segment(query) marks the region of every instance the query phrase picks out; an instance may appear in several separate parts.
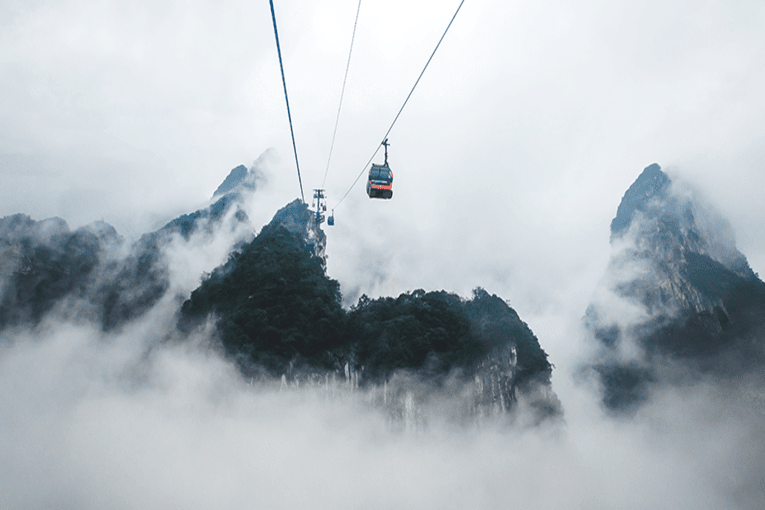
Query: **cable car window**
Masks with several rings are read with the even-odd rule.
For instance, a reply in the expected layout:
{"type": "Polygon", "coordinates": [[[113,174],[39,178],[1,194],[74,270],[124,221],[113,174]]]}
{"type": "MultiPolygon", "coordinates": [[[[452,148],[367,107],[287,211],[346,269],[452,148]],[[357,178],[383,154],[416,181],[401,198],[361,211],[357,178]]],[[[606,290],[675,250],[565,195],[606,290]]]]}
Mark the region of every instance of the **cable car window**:
{"type": "Polygon", "coordinates": [[[385,179],[389,180],[392,178],[391,171],[388,169],[380,167],[373,167],[371,173],[370,177],[373,179],[385,179]]]}

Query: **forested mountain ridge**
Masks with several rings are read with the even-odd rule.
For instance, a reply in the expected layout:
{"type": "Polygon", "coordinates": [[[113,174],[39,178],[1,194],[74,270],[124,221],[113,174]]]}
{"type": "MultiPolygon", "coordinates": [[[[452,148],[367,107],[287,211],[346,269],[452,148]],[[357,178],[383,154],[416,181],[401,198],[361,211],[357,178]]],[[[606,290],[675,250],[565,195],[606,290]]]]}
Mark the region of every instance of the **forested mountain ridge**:
{"type": "Polygon", "coordinates": [[[443,291],[428,292],[417,290],[392,298],[370,299],[364,295],[349,311],[343,310],[339,284],[326,275],[323,261],[307,243],[305,229],[310,215],[305,204],[295,201],[278,212],[271,223],[265,226],[254,240],[232,255],[227,263],[215,269],[182,306],[181,329],[187,329],[211,316],[215,317],[222,344],[244,373],[251,376],[320,379],[331,373],[342,377],[347,371],[356,372],[360,386],[386,384],[399,372],[409,373],[438,387],[449,376],[457,377],[467,385],[486,377],[486,394],[480,397],[509,411],[519,392],[535,393],[539,386],[547,387],[544,398],[537,397],[540,412],[557,415],[561,409],[550,389],[551,366],[544,351],[529,328],[503,300],[478,288],[469,301],[443,291]]]}

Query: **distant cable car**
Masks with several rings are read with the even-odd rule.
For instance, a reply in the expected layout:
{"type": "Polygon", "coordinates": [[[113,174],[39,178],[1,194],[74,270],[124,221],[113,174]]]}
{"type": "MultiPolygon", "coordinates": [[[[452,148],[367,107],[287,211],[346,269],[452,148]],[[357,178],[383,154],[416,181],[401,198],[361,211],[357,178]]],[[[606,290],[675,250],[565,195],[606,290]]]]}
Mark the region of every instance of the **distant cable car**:
{"type": "Polygon", "coordinates": [[[373,164],[370,169],[366,189],[367,194],[371,198],[391,199],[393,195],[392,185],[393,181],[393,176],[388,164],[388,157],[387,150],[388,144],[387,137],[382,143],[385,148],[385,161],[383,165],[373,164]]]}
{"type": "Polygon", "coordinates": [[[334,224],[334,210],[332,210],[332,214],[329,216],[327,220],[328,226],[333,226],[334,224]]]}

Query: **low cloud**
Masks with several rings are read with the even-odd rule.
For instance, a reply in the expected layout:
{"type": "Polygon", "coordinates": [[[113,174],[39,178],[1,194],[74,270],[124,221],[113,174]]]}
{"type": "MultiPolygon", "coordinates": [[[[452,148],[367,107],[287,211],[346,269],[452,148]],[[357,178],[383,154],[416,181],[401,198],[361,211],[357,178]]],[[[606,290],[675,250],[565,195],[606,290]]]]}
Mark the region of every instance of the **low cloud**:
{"type": "Polygon", "coordinates": [[[150,318],[118,335],[105,335],[95,328],[48,321],[35,333],[17,331],[3,345],[0,363],[1,416],[0,441],[0,501],[4,508],[168,508],[250,507],[291,508],[305,504],[314,508],[507,508],[507,504],[543,508],[579,507],[602,508],[750,508],[762,503],[763,444],[762,413],[750,401],[764,396],[704,383],[663,392],[631,422],[605,418],[587,387],[571,385],[565,369],[556,381],[568,413],[565,427],[521,428],[489,423],[463,428],[436,423],[412,433],[391,426],[385,414],[348,394],[330,399],[318,391],[279,390],[278,386],[249,385],[203,335],[183,342],[162,343],[150,318]]]}

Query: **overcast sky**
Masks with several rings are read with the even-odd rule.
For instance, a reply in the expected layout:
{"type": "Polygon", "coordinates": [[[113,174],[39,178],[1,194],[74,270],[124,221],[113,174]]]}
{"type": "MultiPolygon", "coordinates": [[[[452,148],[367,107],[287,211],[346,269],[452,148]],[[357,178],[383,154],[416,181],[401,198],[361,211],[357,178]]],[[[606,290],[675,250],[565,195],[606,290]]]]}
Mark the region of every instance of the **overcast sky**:
{"type": "MultiPolygon", "coordinates": [[[[53,451],[51,494],[72,486],[87,494],[105,464],[132,473],[160,493],[175,477],[164,456],[213,467],[193,470],[186,482],[153,503],[188,499],[194,480],[205,480],[221,465],[239,488],[248,487],[234,471],[275,480],[309,469],[358,481],[363,465],[384,466],[373,472],[382,477],[406,463],[412,473],[430,469],[429,486],[413,491],[405,476],[391,480],[392,507],[450,506],[429,491],[430,487],[457,506],[505,507],[509,496],[491,490],[527,469],[530,456],[539,460],[515,486],[530,506],[559,508],[573,501],[609,508],[629,495],[629,506],[637,508],[684,502],[698,494],[698,508],[728,506],[728,493],[750,482],[745,431],[761,422],[718,415],[703,387],[663,396],[644,422],[628,426],[601,420],[593,395],[571,385],[576,361],[588,355],[577,327],[609,258],[609,224],[624,193],[646,165],[657,162],[673,177],[694,184],[732,222],[739,248],[760,275],[765,275],[765,30],[765,3],[758,1],[467,0],[389,138],[395,195],[391,201],[367,199],[362,179],[335,211],[336,226],[328,228],[328,269],[351,303],[361,294],[392,295],[417,288],[451,290],[466,296],[477,285],[506,299],[532,327],[557,368],[552,382],[566,409],[571,442],[555,443],[504,435],[447,437],[448,448],[405,445],[370,441],[365,432],[381,425],[362,416],[349,434],[321,411],[307,443],[329,445],[315,453],[296,453],[283,464],[230,462],[242,444],[268,450],[259,439],[282,429],[251,409],[274,406],[271,397],[233,393],[227,410],[196,403],[195,380],[204,394],[218,395],[211,372],[227,386],[233,376],[215,360],[171,356],[150,389],[125,395],[106,372],[117,357],[109,349],[89,351],[95,332],[66,329],[47,338],[43,351],[7,351],[0,384],[10,392],[30,388],[7,406],[17,416],[18,436],[4,436],[8,466],[27,458],[35,477],[48,457],[25,450],[47,443],[53,451]],[[330,470],[318,458],[340,444],[345,457],[330,470]],[[71,376],[71,406],[50,392],[71,376]],[[564,480],[562,492],[550,493],[536,485],[549,478],[564,480]],[[184,440],[208,446],[200,455],[184,453],[184,440]],[[88,445],[90,457],[67,452],[68,445],[88,445]],[[104,454],[92,437],[123,451],[104,454]],[[65,473],[73,458],[84,459],[73,475],[65,473]],[[71,426],[53,434],[42,421],[71,426]],[[468,460],[458,468],[443,461],[462,455],[468,460]],[[717,465],[735,465],[720,479],[717,465]],[[231,442],[211,430],[230,430],[231,442]],[[135,422],[118,420],[121,415],[139,416],[135,422]]],[[[3,0],[0,13],[0,216],[23,212],[38,220],[59,215],[75,228],[103,218],[131,239],[178,215],[202,207],[233,166],[250,164],[270,147],[280,154],[251,210],[258,227],[299,193],[268,1],[3,0]]],[[[326,186],[331,209],[342,197],[380,142],[456,8],[458,0],[363,1],[335,148],[326,186]]],[[[358,0],[274,0],[306,198],[324,176],[358,0]]],[[[312,408],[288,405],[279,419],[311,422],[312,408]]],[[[294,497],[327,496],[327,491],[310,485],[294,497]]],[[[377,485],[369,483],[352,496],[361,505],[377,485]]],[[[283,503],[283,493],[267,484],[260,493],[283,503]]],[[[209,492],[247,501],[250,493],[209,492]]],[[[325,482],[332,491],[345,491],[342,483],[325,482]]],[[[132,501],[141,504],[151,497],[136,492],[132,501]]],[[[0,481],[17,486],[8,472],[0,481]]]]}

